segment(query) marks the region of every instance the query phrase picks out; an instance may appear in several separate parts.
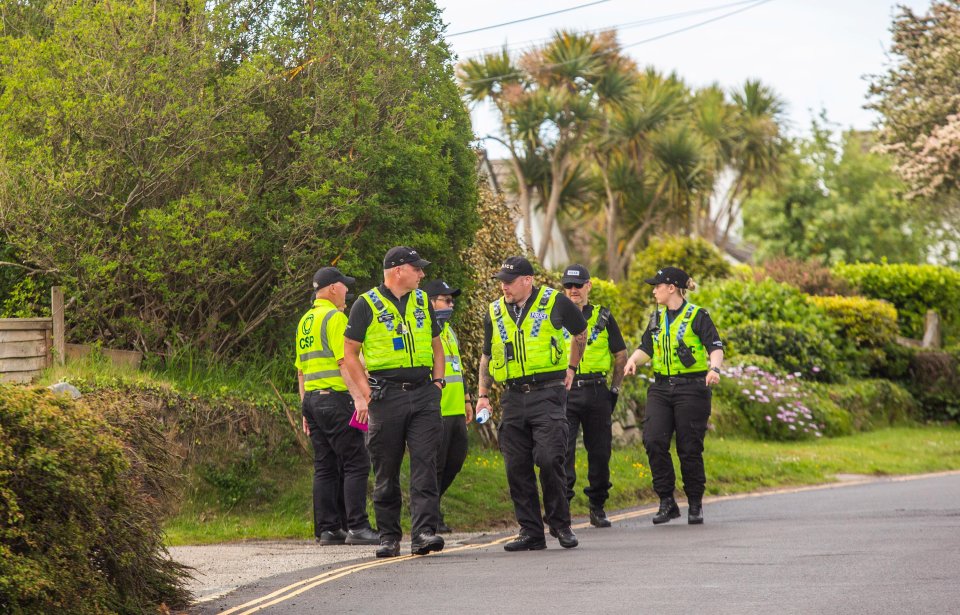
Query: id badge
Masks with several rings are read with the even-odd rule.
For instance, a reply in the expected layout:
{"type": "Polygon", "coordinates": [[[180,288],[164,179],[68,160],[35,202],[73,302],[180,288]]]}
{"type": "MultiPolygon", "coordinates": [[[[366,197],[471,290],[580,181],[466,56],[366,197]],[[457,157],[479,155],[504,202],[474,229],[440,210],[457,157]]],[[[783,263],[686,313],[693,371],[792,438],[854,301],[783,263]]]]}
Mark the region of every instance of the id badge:
{"type": "Polygon", "coordinates": [[[405,347],[404,341],[402,337],[394,337],[393,340],[393,350],[403,350],[405,347]]]}
{"type": "Polygon", "coordinates": [[[459,357],[453,355],[451,362],[451,366],[453,371],[457,373],[461,373],[461,366],[459,357]]]}

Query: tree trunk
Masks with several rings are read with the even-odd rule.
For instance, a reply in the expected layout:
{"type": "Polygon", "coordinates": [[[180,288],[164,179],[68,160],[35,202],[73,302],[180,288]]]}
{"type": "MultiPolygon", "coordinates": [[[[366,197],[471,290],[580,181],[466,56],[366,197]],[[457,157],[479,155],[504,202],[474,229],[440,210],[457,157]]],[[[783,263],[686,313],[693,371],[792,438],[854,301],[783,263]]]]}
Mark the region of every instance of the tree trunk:
{"type": "Polygon", "coordinates": [[[568,166],[569,156],[564,155],[551,160],[551,174],[550,193],[548,199],[543,226],[543,234],[537,254],[539,261],[543,263],[552,240],[552,228],[555,222],[559,208],[564,176],[568,166]]]}

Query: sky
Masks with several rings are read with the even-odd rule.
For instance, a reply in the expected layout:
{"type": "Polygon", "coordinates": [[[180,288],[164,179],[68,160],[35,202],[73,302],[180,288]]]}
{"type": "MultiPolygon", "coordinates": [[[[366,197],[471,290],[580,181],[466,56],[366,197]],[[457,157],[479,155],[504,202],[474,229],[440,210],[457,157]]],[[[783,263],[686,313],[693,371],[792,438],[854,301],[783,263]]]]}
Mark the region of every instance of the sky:
{"type": "MultiPolygon", "coordinates": [[[[829,120],[841,128],[871,129],[878,117],[865,108],[870,74],[882,74],[889,65],[890,27],[900,4],[924,14],[931,0],[740,0],[606,0],[573,11],[480,32],[458,35],[465,31],[587,4],[591,0],[437,0],[447,26],[447,41],[461,60],[506,46],[521,51],[560,29],[588,30],[608,28],[620,24],[619,41],[623,46],[640,43],[625,50],[642,67],[651,65],[663,72],[674,71],[692,87],[717,83],[728,90],[750,79],[758,79],[775,90],[786,103],[787,133],[794,136],[808,134],[811,119],[825,109],[829,120]],[[667,35],[684,27],[690,30],[667,35]],[[697,24],[720,17],[713,23],[697,24]]],[[[497,115],[488,105],[471,108],[475,135],[497,134],[497,115]]],[[[493,141],[484,142],[495,158],[504,155],[493,141]]]]}

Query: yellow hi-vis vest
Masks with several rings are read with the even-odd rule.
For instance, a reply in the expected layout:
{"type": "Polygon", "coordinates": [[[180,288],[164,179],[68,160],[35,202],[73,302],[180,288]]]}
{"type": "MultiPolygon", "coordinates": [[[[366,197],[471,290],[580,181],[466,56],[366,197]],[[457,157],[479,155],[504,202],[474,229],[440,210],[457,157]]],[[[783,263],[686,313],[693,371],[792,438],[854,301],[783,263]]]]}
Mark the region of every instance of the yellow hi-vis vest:
{"type": "Polygon", "coordinates": [[[445,361],[445,373],[444,377],[446,384],[442,392],[441,405],[441,415],[446,416],[452,416],[465,415],[465,387],[463,377],[461,359],[457,337],[448,322],[444,324],[440,337],[444,349],[445,361]]]}
{"type": "MultiPolygon", "coordinates": [[[[595,305],[587,324],[587,340],[584,355],[578,367],[577,374],[607,373],[613,365],[613,356],[609,349],[609,343],[607,325],[610,315],[609,309],[599,305],[595,305]]],[[[570,333],[564,328],[563,333],[566,340],[570,339],[570,333]]]]}
{"type": "Polygon", "coordinates": [[[347,388],[340,371],[336,354],[342,359],[343,335],[347,320],[345,315],[330,302],[324,299],[317,299],[314,303],[314,308],[308,311],[301,319],[298,325],[296,346],[297,356],[296,366],[304,375],[304,391],[321,390],[347,391],[347,388]],[[337,343],[341,352],[336,353],[331,342],[337,343]],[[340,339],[334,340],[334,335],[340,339]]]}
{"type": "Polygon", "coordinates": [[[700,308],[688,302],[685,310],[678,320],[670,324],[670,330],[667,329],[667,309],[660,310],[658,316],[658,331],[652,335],[654,352],[653,361],[653,369],[656,374],[665,375],[680,375],[688,373],[705,372],[709,370],[709,361],[705,346],[696,334],[692,330],[691,324],[700,308]],[[696,361],[691,367],[686,367],[680,362],[677,352],[680,340],[691,349],[696,361]]]}
{"type": "Polygon", "coordinates": [[[395,304],[384,297],[376,287],[362,295],[370,306],[373,313],[373,320],[367,330],[362,347],[367,370],[371,372],[388,369],[414,367],[433,367],[432,329],[426,293],[417,288],[407,300],[405,314],[401,315],[395,304]]]}
{"type": "Polygon", "coordinates": [[[550,313],[559,294],[553,288],[541,287],[530,310],[518,326],[508,313],[505,300],[501,298],[491,303],[489,308],[493,330],[491,345],[490,373],[497,382],[548,372],[566,370],[566,350],[561,329],[554,327],[550,320],[550,313]],[[512,359],[507,351],[508,345],[512,345],[512,359]]]}

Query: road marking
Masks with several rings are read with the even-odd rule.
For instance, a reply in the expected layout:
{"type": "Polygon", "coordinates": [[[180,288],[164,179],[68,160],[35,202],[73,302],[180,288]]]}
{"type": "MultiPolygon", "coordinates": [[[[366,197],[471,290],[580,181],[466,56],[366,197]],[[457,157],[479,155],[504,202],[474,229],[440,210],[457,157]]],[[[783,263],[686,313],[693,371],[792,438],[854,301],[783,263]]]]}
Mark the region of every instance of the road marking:
{"type": "MultiPolygon", "coordinates": [[[[219,615],[248,615],[269,607],[278,604],[316,587],[355,573],[380,566],[399,563],[417,558],[430,557],[438,554],[419,556],[411,554],[369,562],[363,562],[335,569],[281,588],[269,594],[221,612],[219,615]]],[[[947,476],[960,475],[960,469],[927,474],[900,476],[871,477],[866,479],[821,485],[814,485],[775,489],[764,491],[704,498],[704,503],[711,503],[819,490],[835,489],[884,482],[902,482],[947,476]]],[[[656,512],[658,506],[648,506],[608,516],[611,521],[624,521],[656,512]]],[[[454,553],[483,548],[505,543],[513,539],[513,535],[486,542],[459,546],[444,550],[445,553],[454,553]]],[[[590,526],[589,522],[583,522],[571,526],[575,529],[583,529],[590,526]]]]}

